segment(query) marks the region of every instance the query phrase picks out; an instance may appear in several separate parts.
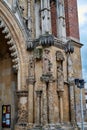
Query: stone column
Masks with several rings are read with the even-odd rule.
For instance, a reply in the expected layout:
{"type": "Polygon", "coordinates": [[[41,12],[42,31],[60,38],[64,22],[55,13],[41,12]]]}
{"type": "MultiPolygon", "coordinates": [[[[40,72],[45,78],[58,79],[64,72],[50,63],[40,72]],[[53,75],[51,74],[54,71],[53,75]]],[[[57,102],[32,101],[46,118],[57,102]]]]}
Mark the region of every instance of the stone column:
{"type": "Polygon", "coordinates": [[[28,122],[28,113],[27,109],[28,111],[27,104],[28,104],[27,101],[28,91],[23,90],[21,91],[17,91],[18,101],[18,118],[17,123],[15,127],[15,130],[19,130],[21,128],[21,130],[22,130],[22,128],[25,128],[26,129],[28,122]]]}
{"type": "Polygon", "coordinates": [[[34,122],[34,105],[33,107],[34,103],[34,81],[35,83],[34,79],[29,79],[28,93],[28,122],[30,127],[32,127],[32,126],[34,122]]]}
{"type": "Polygon", "coordinates": [[[58,90],[59,101],[59,105],[60,117],[60,123],[63,123],[63,94],[64,90],[60,90],[59,92],[58,90]]]}
{"type": "Polygon", "coordinates": [[[71,56],[71,53],[75,52],[74,51],[74,49],[72,45],[71,46],[71,41],[68,41],[67,46],[66,52],[67,54],[67,64],[68,78],[69,87],[70,97],[70,108],[71,122],[74,127],[76,123],[75,112],[75,105],[74,92],[74,83],[73,70],[73,64],[71,56]]]}
{"type": "Polygon", "coordinates": [[[43,125],[44,125],[48,124],[48,120],[47,107],[47,87],[45,82],[43,82],[43,125]]]}
{"type": "Polygon", "coordinates": [[[36,107],[37,111],[37,123],[36,121],[37,125],[40,125],[41,123],[41,95],[42,91],[38,90],[37,92],[36,90],[37,98],[37,109],[36,107]]]}
{"type": "Polygon", "coordinates": [[[69,85],[70,93],[70,110],[71,118],[71,122],[74,126],[76,122],[75,113],[75,105],[74,92],[74,82],[71,83],[71,81],[69,85]]]}
{"type": "Polygon", "coordinates": [[[73,68],[72,63],[71,54],[68,54],[68,80],[69,84],[70,96],[70,108],[71,112],[70,110],[71,114],[71,121],[74,126],[75,123],[75,107],[74,94],[74,85],[73,72],[73,68]]]}
{"type": "Polygon", "coordinates": [[[54,120],[54,115],[53,102],[53,81],[51,81],[53,80],[49,81],[48,92],[48,98],[49,110],[48,114],[49,112],[49,123],[52,124],[53,124],[54,120]]]}

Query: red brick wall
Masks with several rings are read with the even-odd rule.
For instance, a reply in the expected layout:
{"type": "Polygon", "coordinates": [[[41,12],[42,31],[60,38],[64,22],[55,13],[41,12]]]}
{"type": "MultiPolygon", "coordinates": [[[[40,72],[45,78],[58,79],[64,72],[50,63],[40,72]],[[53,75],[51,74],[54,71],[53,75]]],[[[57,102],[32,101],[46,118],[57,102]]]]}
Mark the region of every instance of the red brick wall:
{"type": "Polygon", "coordinates": [[[57,15],[56,10],[56,6],[55,2],[52,1],[51,4],[51,18],[52,30],[52,34],[55,36],[57,36],[57,20],[56,22],[57,15]]]}
{"type": "Polygon", "coordinates": [[[64,1],[65,3],[65,13],[66,27],[66,35],[69,36],[73,37],[77,39],[79,39],[79,32],[78,19],[77,5],[77,0],[66,0],[64,1]]]}

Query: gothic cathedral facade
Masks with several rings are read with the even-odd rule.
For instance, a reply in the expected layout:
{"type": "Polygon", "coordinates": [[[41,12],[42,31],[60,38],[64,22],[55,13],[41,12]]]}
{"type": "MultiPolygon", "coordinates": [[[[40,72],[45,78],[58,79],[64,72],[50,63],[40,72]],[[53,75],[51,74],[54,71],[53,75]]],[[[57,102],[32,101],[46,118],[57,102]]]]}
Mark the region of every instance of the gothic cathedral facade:
{"type": "MultiPolygon", "coordinates": [[[[81,122],[80,96],[80,91],[75,84],[74,79],[77,78],[82,78],[81,53],[80,51],[82,46],[80,42],[79,35],[78,19],[77,4],[77,0],[0,0],[0,130],[62,130],[78,130],[79,125],[77,125],[81,122]]],[[[85,110],[85,103],[83,99],[84,105],[85,110]]]]}

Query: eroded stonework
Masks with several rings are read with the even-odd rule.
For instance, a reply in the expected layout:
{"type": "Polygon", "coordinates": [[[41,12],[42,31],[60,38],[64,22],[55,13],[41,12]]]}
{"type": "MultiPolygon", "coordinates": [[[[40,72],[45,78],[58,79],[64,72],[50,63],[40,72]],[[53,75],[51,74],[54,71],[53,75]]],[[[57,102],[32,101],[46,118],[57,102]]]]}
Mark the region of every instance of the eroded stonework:
{"type": "MultiPolygon", "coordinates": [[[[1,0],[0,3],[0,104],[6,104],[10,103],[12,110],[13,114],[11,114],[11,124],[9,129],[12,130],[59,130],[57,129],[63,130],[67,129],[68,130],[73,130],[78,129],[78,124],[81,120],[80,100],[79,98],[80,92],[74,82],[74,78],[81,78],[81,69],[82,71],[81,62],[81,58],[80,49],[82,45],[79,43],[79,39],[72,38],[67,35],[68,34],[66,24],[65,24],[67,15],[65,15],[66,10],[65,7],[66,2],[64,0],[60,0],[56,3],[58,1],[48,0],[15,0],[11,0],[5,1],[1,0]],[[53,25],[53,16],[56,21],[55,25],[53,25]],[[55,37],[51,32],[55,32],[55,37]],[[54,30],[56,25],[57,30],[54,30]],[[3,99],[7,98],[6,101],[3,99]],[[6,88],[8,90],[6,93],[6,88]],[[75,62],[78,61],[78,64],[75,62]],[[75,113],[78,112],[78,115],[75,113]],[[8,75],[8,77],[5,76],[8,75]]],[[[0,122],[2,122],[2,110],[0,107],[0,122]]],[[[3,129],[7,130],[6,125],[3,129]]]]}

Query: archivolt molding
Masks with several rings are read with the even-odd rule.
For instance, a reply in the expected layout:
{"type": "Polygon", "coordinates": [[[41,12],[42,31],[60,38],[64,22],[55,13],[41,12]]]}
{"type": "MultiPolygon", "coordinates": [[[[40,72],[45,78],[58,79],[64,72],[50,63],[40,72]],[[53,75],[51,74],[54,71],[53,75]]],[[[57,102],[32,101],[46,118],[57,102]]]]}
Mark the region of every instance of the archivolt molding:
{"type": "Polygon", "coordinates": [[[14,67],[17,71],[19,67],[19,58],[17,48],[14,40],[11,34],[9,29],[6,24],[2,19],[0,16],[0,28],[2,29],[2,33],[5,35],[5,39],[7,39],[7,43],[10,51],[11,53],[12,60],[13,64],[13,69],[14,67]]]}
{"type": "Polygon", "coordinates": [[[27,75],[28,71],[27,67],[28,61],[27,62],[28,58],[28,54],[29,55],[27,51],[26,50],[26,40],[24,34],[23,36],[23,31],[21,27],[16,19],[16,18],[12,12],[6,7],[5,6],[1,0],[0,3],[0,27],[2,30],[2,34],[3,32],[7,41],[7,43],[9,47],[10,53],[11,51],[12,62],[14,63],[13,66],[13,67],[19,71],[17,71],[18,73],[18,90],[25,89],[26,84],[26,80],[25,77],[27,77],[28,73],[27,75]]]}
{"type": "Polygon", "coordinates": [[[13,64],[13,69],[14,67],[17,71],[19,66],[19,61],[18,52],[15,42],[11,34],[9,29],[5,23],[0,16],[0,28],[2,28],[2,33],[5,34],[5,39],[7,39],[7,43],[9,47],[9,49],[11,53],[12,60],[13,64]]]}

